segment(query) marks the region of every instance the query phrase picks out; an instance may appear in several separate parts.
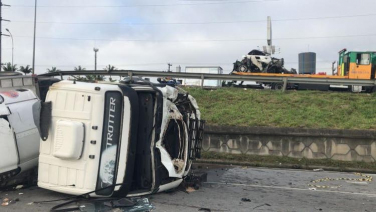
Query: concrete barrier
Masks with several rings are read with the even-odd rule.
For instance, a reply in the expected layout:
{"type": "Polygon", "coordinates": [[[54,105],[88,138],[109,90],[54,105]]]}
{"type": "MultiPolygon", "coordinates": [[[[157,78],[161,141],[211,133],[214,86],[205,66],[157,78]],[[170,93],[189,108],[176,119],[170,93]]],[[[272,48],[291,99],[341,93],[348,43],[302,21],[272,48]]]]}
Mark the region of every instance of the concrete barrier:
{"type": "Polygon", "coordinates": [[[371,162],[376,161],[376,131],[364,130],[339,130],[317,129],[278,128],[260,127],[240,127],[218,126],[206,126],[205,135],[203,142],[203,151],[210,151],[234,154],[272,155],[293,157],[295,158],[322,159],[329,159],[347,161],[360,161],[371,162]]]}

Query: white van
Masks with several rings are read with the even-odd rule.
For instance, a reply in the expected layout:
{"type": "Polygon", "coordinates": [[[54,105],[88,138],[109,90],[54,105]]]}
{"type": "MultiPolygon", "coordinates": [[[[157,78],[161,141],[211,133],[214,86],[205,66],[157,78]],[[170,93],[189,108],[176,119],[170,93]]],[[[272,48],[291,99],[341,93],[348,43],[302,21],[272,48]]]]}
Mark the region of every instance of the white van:
{"type": "Polygon", "coordinates": [[[180,89],[167,86],[161,87],[149,83],[125,84],[103,84],[62,81],[52,85],[47,94],[46,102],[52,102],[52,115],[48,138],[41,141],[40,148],[38,182],[39,187],[67,194],[78,195],[88,193],[94,197],[123,196],[131,196],[144,195],[164,191],[178,186],[190,171],[192,160],[200,156],[201,145],[204,123],[200,118],[200,111],[194,98],[180,89]]]}

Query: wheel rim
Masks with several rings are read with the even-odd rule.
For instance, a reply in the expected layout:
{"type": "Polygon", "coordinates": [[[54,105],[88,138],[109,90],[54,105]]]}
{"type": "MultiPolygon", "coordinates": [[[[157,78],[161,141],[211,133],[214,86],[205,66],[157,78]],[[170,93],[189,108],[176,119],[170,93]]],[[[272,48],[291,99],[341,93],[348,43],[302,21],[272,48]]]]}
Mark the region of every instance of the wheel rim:
{"type": "Polygon", "coordinates": [[[245,65],[241,65],[239,68],[239,72],[247,72],[248,69],[247,68],[245,65]]]}

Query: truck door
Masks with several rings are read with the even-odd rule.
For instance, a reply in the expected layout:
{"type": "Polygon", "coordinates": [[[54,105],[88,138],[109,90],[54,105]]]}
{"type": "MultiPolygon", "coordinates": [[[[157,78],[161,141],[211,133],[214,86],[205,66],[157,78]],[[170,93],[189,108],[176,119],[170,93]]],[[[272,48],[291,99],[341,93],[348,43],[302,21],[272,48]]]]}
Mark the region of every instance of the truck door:
{"type": "Polygon", "coordinates": [[[348,76],[349,74],[350,63],[350,59],[349,55],[344,55],[343,62],[343,76],[348,76]]]}

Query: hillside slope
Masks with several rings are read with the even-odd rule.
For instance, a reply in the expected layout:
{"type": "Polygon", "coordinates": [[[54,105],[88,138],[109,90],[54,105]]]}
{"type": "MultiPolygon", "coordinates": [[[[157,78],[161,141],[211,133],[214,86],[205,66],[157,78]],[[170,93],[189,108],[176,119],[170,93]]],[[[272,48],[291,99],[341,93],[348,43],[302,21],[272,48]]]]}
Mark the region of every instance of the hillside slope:
{"type": "Polygon", "coordinates": [[[203,118],[207,120],[207,124],[216,125],[247,126],[263,126],[286,127],[313,128],[352,129],[376,129],[376,94],[364,94],[333,92],[307,91],[289,91],[284,93],[268,90],[245,90],[237,88],[223,88],[215,90],[204,90],[197,88],[183,88],[196,98],[201,109],[203,118]]]}

